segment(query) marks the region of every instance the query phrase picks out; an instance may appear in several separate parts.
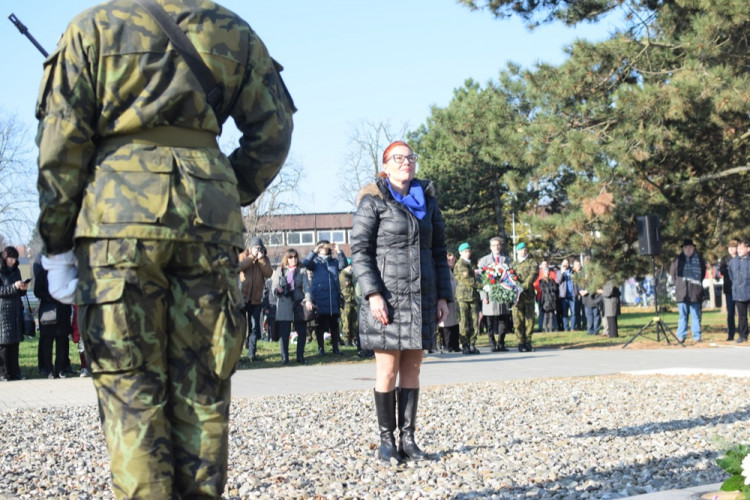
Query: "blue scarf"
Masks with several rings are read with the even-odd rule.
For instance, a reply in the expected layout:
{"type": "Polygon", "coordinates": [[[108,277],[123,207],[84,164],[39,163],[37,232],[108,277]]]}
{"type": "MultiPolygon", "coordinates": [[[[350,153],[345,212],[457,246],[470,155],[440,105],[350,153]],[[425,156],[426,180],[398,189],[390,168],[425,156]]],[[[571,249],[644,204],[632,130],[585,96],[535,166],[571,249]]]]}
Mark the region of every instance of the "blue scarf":
{"type": "Polygon", "coordinates": [[[423,219],[426,214],[426,203],[424,191],[420,184],[414,180],[411,181],[409,192],[405,197],[393,189],[388,179],[385,180],[392,195],[396,201],[402,204],[419,220],[423,219]]]}

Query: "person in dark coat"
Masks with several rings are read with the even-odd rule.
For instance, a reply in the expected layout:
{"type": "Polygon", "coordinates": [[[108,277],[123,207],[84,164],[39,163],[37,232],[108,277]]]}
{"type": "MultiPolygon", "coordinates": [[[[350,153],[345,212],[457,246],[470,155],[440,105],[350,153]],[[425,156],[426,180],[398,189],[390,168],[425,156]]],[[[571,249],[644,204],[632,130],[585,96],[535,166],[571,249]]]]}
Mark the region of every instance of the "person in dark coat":
{"type": "Polygon", "coordinates": [[[737,255],[730,261],[728,270],[732,283],[732,292],[737,314],[738,322],[738,334],[734,342],[742,343],[748,341],[748,313],[750,306],[750,238],[744,236],[739,243],[737,249],[737,255]]]}
{"type": "Polygon", "coordinates": [[[619,314],[621,293],[619,288],[610,281],[608,281],[600,292],[603,298],[603,305],[605,321],[607,322],[607,337],[618,337],[618,330],[617,317],[619,314]]]}
{"type": "Polygon", "coordinates": [[[706,273],[706,265],[704,260],[696,250],[693,242],[690,238],[683,240],[682,251],[672,262],[670,269],[670,275],[675,286],[675,300],[678,304],[679,317],[678,321],[677,336],[680,343],[684,342],[687,336],[688,318],[690,316],[693,341],[697,343],[702,342],[701,335],[701,324],[703,292],[702,280],[706,273]]]}
{"type": "Polygon", "coordinates": [[[66,369],[69,363],[69,338],[72,333],[72,306],[58,301],[51,296],[48,289],[47,271],[41,266],[41,255],[33,262],[34,284],[34,295],[40,300],[39,309],[39,325],[40,335],[38,347],[39,357],[39,370],[42,375],[51,378],[65,378],[68,373],[66,369]],[[54,365],[53,364],[53,346],[55,350],[54,365]]]}
{"type": "Polygon", "coordinates": [[[738,255],[738,241],[733,239],[728,242],[727,249],[727,254],[720,260],[720,272],[723,282],[722,286],[727,314],[727,341],[734,340],[736,328],[735,317],[735,308],[732,290],[732,281],[729,272],[729,263],[738,255]]]}
{"type": "Polygon", "coordinates": [[[550,274],[549,267],[543,266],[540,268],[542,277],[539,281],[540,299],[540,308],[543,315],[543,332],[551,332],[555,331],[555,315],[557,308],[557,301],[559,290],[556,280],[550,274]]]}
{"type": "Polygon", "coordinates": [[[362,349],[374,349],[376,360],[375,405],[380,434],[379,457],[387,461],[419,460],[427,457],[416,444],[414,436],[419,390],[419,376],[424,350],[430,348],[438,323],[448,315],[448,302],[453,301],[443,219],[437,203],[432,183],[414,178],[417,156],[406,143],[398,141],[388,145],[383,154],[383,170],[375,182],[367,186],[359,193],[351,236],[352,264],[363,298],[359,318],[359,329],[362,349]],[[398,448],[395,443],[394,432],[397,424],[400,431],[398,448]]]}
{"type": "Polygon", "coordinates": [[[340,299],[339,274],[348,264],[344,253],[335,242],[332,246],[328,240],[321,240],[302,262],[303,266],[313,272],[311,287],[311,293],[314,306],[318,309],[319,315],[316,321],[316,338],[318,345],[318,355],[324,355],[324,333],[328,331],[331,335],[332,351],[335,355],[340,353],[339,346],[340,341],[339,326],[340,307],[343,303],[340,299]]]}
{"type": "Polygon", "coordinates": [[[26,293],[28,286],[22,279],[18,264],[19,253],[14,247],[8,246],[2,252],[2,259],[0,263],[0,380],[18,380],[22,379],[19,363],[19,346],[24,334],[23,307],[21,299],[26,293]]]}

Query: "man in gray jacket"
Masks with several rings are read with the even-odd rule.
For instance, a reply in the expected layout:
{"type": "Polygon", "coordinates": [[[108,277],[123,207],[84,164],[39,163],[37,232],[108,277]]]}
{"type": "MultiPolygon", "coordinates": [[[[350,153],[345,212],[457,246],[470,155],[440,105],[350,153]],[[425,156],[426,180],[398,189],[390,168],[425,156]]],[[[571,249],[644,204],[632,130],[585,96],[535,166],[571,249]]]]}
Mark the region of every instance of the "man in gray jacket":
{"type": "MultiPolygon", "coordinates": [[[[510,328],[510,310],[507,305],[492,301],[489,296],[488,292],[481,290],[479,291],[482,307],[482,313],[483,317],[487,318],[487,329],[491,347],[493,352],[503,352],[508,351],[504,344],[505,337],[507,332],[510,328]]],[[[499,237],[494,237],[489,240],[491,253],[484,256],[479,260],[478,265],[480,272],[484,268],[496,264],[502,264],[509,265],[510,261],[503,251],[503,240],[499,237]]]]}

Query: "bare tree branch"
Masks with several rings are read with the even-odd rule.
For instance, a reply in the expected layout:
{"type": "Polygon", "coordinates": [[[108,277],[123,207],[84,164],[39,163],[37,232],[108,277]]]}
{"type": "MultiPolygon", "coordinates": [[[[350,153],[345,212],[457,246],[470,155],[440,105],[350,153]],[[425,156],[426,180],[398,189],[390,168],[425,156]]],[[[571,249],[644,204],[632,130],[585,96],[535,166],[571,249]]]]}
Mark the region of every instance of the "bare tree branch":
{"type": "Polygon", "coordinates": [[[364,186],[372,181],[380,170],[381,159],[380,155],[385,147],[393,141],[403,139],[408,131],[408,123],[404,123],[394,131],[389,122],[374,122],[363,120],[353,126],[349,141],[349,148],[345,153],[343,165],[339,172],[341,192],[345,199],[355,208],[357,194],[364,186]]]}
{"type": "Polygon", "coordinates": [[[4,235],[6,240],[25,244],[29,238],[37,217],[38,197],[35,183],[36,179],[36,169],[29,151],[24,141],[26,131],[15,115],[10,115],[0,112],[0,235],[4,235]]]}

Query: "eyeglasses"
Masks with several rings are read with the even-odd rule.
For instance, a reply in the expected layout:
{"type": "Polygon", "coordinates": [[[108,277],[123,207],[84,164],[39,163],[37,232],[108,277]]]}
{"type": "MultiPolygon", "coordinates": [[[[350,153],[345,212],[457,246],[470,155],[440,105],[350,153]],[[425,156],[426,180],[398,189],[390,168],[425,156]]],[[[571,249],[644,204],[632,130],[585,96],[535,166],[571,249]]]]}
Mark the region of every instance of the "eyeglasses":
{"type": "Polygon", "coordinates": [[[286,257],[289,259],[298,259],[298,256],[294,255],[286,257]]]}
{"type": "Polygon", "coordinates": [[[387,161],[394,160],[398,165],[403,164],[406,159],[411,163],[416,163],[418,159],[418,154],[405,155],[393,154],[387,161]]]}

